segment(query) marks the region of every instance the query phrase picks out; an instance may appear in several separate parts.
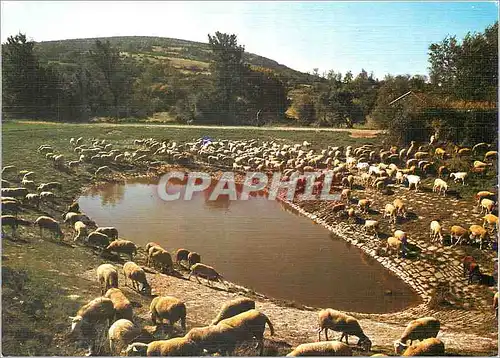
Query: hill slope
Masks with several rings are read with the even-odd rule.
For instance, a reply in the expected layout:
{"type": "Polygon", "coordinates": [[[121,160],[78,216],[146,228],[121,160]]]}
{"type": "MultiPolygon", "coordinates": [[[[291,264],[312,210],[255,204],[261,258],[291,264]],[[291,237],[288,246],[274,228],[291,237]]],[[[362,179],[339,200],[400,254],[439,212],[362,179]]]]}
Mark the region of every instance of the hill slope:
{"type": "MultiPolygon", "coordinates": [[[[177,63],[176,59],[183,59],[204,63],[205,65],[198,63],[198,68],[202,68],[207,67],[210,60],[210,49],[208,43],[204,43],[179,39],[158,37],[142,36],[125,36],[119,37],[88,38],[38,42],[35,47],[42,60],[47,61],[54,61],[66,63],[71,63],[75,62],[79,55],[88,50],[92,47],[96,40],[108,41],[119,50],[128,54],[137,55],[159,59],[168,59],[177,63]]],[[[271,59],[251,53],[244,52],[244,61],[252,65],[271,69],[287,78],[294,79],[299,82],[307,82],[311,75],[294,70],[271,59]]],[[[186,62],[190,66],[190,61],[186,62]]]]}

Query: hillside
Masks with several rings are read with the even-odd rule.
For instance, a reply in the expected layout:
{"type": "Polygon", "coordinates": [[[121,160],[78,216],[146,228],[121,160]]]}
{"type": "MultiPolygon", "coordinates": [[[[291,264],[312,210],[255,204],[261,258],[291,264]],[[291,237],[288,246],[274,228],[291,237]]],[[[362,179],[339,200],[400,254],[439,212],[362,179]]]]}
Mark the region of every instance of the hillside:
{"type": "MultiPolygon", "coordinates": [[[[126,36],[120,37],[89,38],[38,42],[35,48],[42,60],[69,64],[76,62],[78,56],[92,47],[96,40],[109,41],[112,46],[116,47],[123,53],[136,56],[159,60],[164,59],[169,59],[176,68],[198,72],[204,72],[210,60],[210,49],[208,43],[204,43],[179,39],[158,37],[140,36],[126,36]]],[[[285,77],[300,82],[307,82],[312,76],[292,69],[271,59],[251,53],[244,52],[244,61],[251,65],[271,69],[285,77]]]]}

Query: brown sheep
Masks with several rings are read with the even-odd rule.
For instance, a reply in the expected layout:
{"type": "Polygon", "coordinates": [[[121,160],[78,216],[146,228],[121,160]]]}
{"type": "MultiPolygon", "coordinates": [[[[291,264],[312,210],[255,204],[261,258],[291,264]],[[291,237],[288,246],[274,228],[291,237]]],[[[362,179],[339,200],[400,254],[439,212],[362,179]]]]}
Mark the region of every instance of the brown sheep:
{"type": "Polygon", "coordinates": [[[192,341],[183,336],[166,340],[154,341],[148,344],[140,343],[133,343],[126,348],[126,356],[202,356],[202,350],[192,341]]]}
{"type": "Polygon", "coordinates": [[[416,339],[421,341],[427,338],[432,338],[436,337],[440,329],[440,321],[432,317],[424,317],[412,321],[408,324],[399,340],[394,342],[395,353],[398,355],[407,347],[407,341],[410,340],[410,346],[416,339]]]}
{"type": "Polygon", "coordinates": [[[101,290],[101,295],[104,295],[107,290],[111,288],[118,288],[118,272],[114,266],[110,264],[101,264],[97,269],[97,275],[101,290]]]}
{"type": "Polygon", "coordinates": [[[343,332],[340,338],[340,342],[345,336],[347,345],[348,343],[348,339],[349,335],[356,335],[359,339],[357,345],[363,347],[366,351],[370,351],[372,343],[370,339],[365,335],[357,320],[353,317],[336,310],[330,309],[323,309],[318,314],[319,327],[318,330],[318,340],[321,340],[321,333],[324,329],[327,342],[328,340],[328,329],[343,332]]]}
{"type": "Polygon", "coordinates": [[[109,288],[103,296],[112,300],[115,311],[116,315],[115,314],[115,319],[126,319],[132,321],[133,319],[133,310],[131,302],[127,298],[119,288],[109,288]]]}
{"type": "Polygon", "coordinates": [[[460,226],[456,225],[455,225],[450,228],[450,235],[453,242],[453,238],[454,239],[457,241],[452,245],[454,246],[460,243],[466,236],[468,232],[468,230],[460,226]]]}
{"type": "Polygon", "coordinates": [[[194,264],[202,262],[201,261],[201,255],[196,252],[190,252],[188,256],[188,261],[189,267],[192,267],[194,264]]]}
{"type": "Polygon", "coordinates": [[[125,319],[119,319],[112,324],[108,331],[108,336],[110,347],[110,353],[113,355],[120,355],[122,349],[132,342],[135,338],[141,334],[141,328],[135,325],[132,321],[125,319]]]}
{"type": "Polygon", "coordinates": [[[222,320],[252,309],[255,309],[255,301],[248,298],[243,297],[241,298],[237,298],[226,302],[222,307],[216,318],[211,322],[211,325],[214,325],[218,323],[222,320]]]}
{"type": "Polygon", "coordinates": [[[168,326],[173,326],[176,322],[180,320],[181,327],[185,332],[186,328],[186,307],[184,303],[180,300],[174,297],[168,296],[160,296],[153,299],[150,305],[151,320],[155,326],[158,322],[163,324],[163,320],[167,320],[168,326]]]}
{"type": "Polygon", "coordinates": [[[158,269],[158,268],[163,272],[165,273],[172,272],[173,268],[173,264],[172,259],[170,253],[162,249],[158,251],[155,247],[150,249],[150,250],[154,250],[150,256],[149,262],[154,268],[158,269]]]}
{"type": "Polygon", "coordinates": [[[147,295],[151,294],[151,288],[147,281],[145,273],[143,269],[133,262],[129,261],[130,262],[125,263],[123,267],[124,274],[125,278],[125,285],[127,285],[127,279],[131,280],[133,288],[139,292],[147,295]],[[140,289],[140,283],[143,286],[140,289]]]}
{"type": "Polygon", "coordinates": [[[401,356],[441,356],[445,355],[445,350],[444,343],[440,340],[436,338],[427,338],[416,344],[408,347],[401,356]]]}
{"type": "Polygon", "coordinates": [[[219,281],[225,285],[227,288],[227,285],[222,276],[212,267],[201,263],[197,263],[190,268],[190,273],[188,277],[188,281],[190,279],[191,275],[194,275],[198,282],[201,283],[198,278],[198,276],[204,277],[207,279],[207,283],[211,286],[211,281],[219,281]]]}
{"type": "Polygon", "coordinates": [[[189,250],[183,249],[181,248],[176,251],[176,263],[179,264],[180,264],[181,261],[186,261],[188,260],[188,256],[190,252],[189,250]]]}
{"type": "Polygon", "coordinates": [[[326,342],[320,342],[308,343],[302,344],[298,346],[291,352],[286,357],[301,356],[352,356],[353,354],[352,349],[346,344],[341,342],[335,341],[328,341],[326,342]]]}
{"type": "Polygon", "coordinates": [[[129,256],[131,261],[133,260],[133,256],[137,254],[137,247],[133,242],[126,240],[118,240],[120,239],[113,241],[102,251],[105,253],[109,253],[114,252],[119,254],[121,253],[125,254],[129,256]]]}
{"type": "Polygon", "coordinates": [[[58,222],[52,218],[45,216],[40,216],[35,220],[34,225],[34,226],[38,226],[40,229],[40,237],[43,238],[42,233],[42,229],[46,229],[53,233],[55,236],[62,240],[64,238],[64,234],[61,229],[58,222]]]}
{"type": "Polygon", "coordinates": [[[362,213],[368,213],[369,207],[371,206],[372,202],[370,199],[362,199],[358,201],[358,206],[360,209],[362,213]]]}

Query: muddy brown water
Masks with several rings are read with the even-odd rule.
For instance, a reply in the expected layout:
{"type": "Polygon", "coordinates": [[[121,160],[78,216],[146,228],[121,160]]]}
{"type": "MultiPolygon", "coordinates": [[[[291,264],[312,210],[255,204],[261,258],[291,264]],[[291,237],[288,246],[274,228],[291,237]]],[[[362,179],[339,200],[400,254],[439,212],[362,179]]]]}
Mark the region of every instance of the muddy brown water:
{"type": "MultiPolygon", "coordinates": [[[[160,199],[157,193],[157,180],[141,178],[128,181],[124,184],[107,184],[91,189],[79,199],[81,210],[91,217],[100,226],[116,226],[121,237],[143,246],[148,242],[155,241],[171,252],[183,248],[200,253],[203,262],[216,268],[225,279],[277,299],[294,301],[305,305],[368,313],[383,313],[397,311],[419,303],[419,297],[404,283],[359,249],[333,237],[328,230],[306,218],[295,214],[279,201],[270,201],[263,195],[251,196],[248,201],[230,201],[227,196],[221,196],[215,201],[208,200],[211,189],[195,193],[191,201],[179,200],[167,202],[160,199]],[[386,294],[389,289],[393,294],[386,294]]],[[[167,186],[169,192],[183,192],[182,184],[169,182],[167,186]]]]}

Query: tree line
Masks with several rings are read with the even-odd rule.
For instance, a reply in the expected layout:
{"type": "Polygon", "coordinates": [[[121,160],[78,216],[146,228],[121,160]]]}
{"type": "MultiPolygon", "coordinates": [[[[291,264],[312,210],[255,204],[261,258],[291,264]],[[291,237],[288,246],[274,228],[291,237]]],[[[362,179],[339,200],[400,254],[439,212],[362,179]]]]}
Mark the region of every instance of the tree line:
{"type": "Polygon", "coordinates": [[[297,125],[347,127],[366,124],[387,130],[394,140],[401,142],[428,137],[430,132],[458,142],[492,140],[496,135],[497,122],[498,64],[498,22],[479,33],[469,33],[460,41],[454,36],[448,36],[440,42],[429,45],[429,78],[418,75],[388,75],[380,81],[363,69],[356,77],[350,71],[344,74],[333,71],[319,75],[317,70],[298,81],[289,72],[247,64],[244,46],[239,44],[236,35],[217,32],[208,36],[209,60],[208,71],[187,73],[174,67],[170,61],[141,56],[133,56],[108,42],[98,40],[84,51],[63,55],[64,61],[44,60],[35,47],[35,43],[22,34],[9,37],[2,47],[3,68],[2,85],[2,102],[4,116],[15,118],[49,119],[63,121],[86,121],[95,117],[124,118],[143,118],[158,112],[167,112],[178,121],[183,123],[246,124],[261,125],[271,121],[288,121],[297,125]]]}

